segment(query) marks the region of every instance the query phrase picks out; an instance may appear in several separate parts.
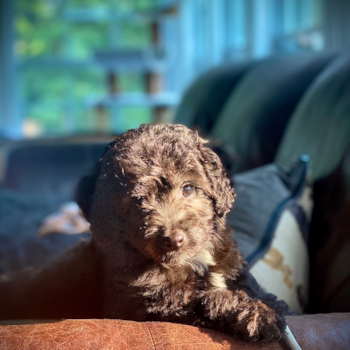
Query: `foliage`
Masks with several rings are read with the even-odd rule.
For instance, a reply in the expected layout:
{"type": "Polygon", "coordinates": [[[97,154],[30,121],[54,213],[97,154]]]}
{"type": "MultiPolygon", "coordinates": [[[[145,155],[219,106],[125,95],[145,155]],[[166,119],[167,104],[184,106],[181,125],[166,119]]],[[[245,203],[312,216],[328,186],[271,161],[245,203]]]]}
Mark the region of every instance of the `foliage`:
{"type": "MultiPolygon", "coordinates": [[[[104,95],[107,91],[106,72],[94,63],[93,56],[96,51],[119,48],[134,48],[147,47],[151,41],[148,23],[120,19],[120,17],[139,11],[147,11],[157,6],[157,0],[16,0],[15,28],[17,36],[14,48],[19,65],[20,81],[24,117],[36,121],[44,134],[61,134],[75,132],[92,132],[98,127],[99,119],[86,101],[90,95],[104,95]],[[88,15],[85,19],[80,17],[76,20],[68,15],[79,11],[88,15]],[[95,13],[103,14],[98,17],[90,16],[95,13]]],[[[123,123],[108,122],[106,132],[120,132],[121,123],[125,128],[135,127],[137,123],[151,121],[151,112],[144,108],[131,108],[124,110],[120,108],[117,114],[114,110],[109,110],[109,118],[116,116],[123,119],[123,123]]],[[[144,91],[144,80],[137,74],[125,73],[120,76],[121,88],[126,91],[144,91]]]]}

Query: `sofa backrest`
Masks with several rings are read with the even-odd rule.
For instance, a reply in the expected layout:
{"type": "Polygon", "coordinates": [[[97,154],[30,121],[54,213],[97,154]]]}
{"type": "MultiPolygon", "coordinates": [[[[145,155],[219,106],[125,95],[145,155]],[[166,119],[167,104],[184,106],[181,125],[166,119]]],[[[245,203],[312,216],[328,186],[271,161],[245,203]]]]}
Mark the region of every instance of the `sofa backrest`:
{"type": "Polygon", "coordinates": [[[198,130],[202,136],[206,136],[210,134],[211,130],[216,122],[226,101],[246,74],[254,68],[260,65],[264,61],[252,61],[248,62],[227,64],[213,69],[202,75],[191,84],[185,93],[181,102],[175,114],[174,123],[183,124],[191,128],[198,130]]]}
{"type": "Polygon", "coordinates": [[[309,154],[311,161],[312,176],[314,180],[314,207],[310,232],[310,253],[311,267],[309,312],[329,312],[350,311],[350,163],[350,55],[343,55],[333,62],[319,75],[303,98],[287,127],[277,153],[275,161],[283,165],[287,166],[297,158],[299,154],[309,154]]]}
{"type": "Polygon", "coordinates": [[[75,187],[80,178],[90,172],[93,166],[101,156],[108,142],[99,142],[95,143],[83,142],[74,142],[68,143],[38,141],[36,142],[25,142],[6,146],[2,146],[4,172],[3,176],[2,187],[23,192],[30,192],[38,194],[51,193],[74,194],[75,187]]]}
{"type": "Polygon", "coordinates": [[[306,154],[310,156],[312,166],[313,178],[316,180],[326,176],[333,172],[340,164],[350,143],[350,55],[344,55],[335,60],[322,71],[315,80],[303,97],[287,127],[282,140],[279,146],[275,161],[284,165],[288,165],[295,161],[302,154],[306,154]]]}
{"type": "Polygon", "coordinates": [[[240,172],[272,162],[283,134],[285,127],[303,96],[319,73],[332,61],[335,55],[311,55],[285,56],[271,58],[247,73],[228,99],[212,130],[212,137],[220,139],[236,153],[238,159],[235,171],[240,172]]]}

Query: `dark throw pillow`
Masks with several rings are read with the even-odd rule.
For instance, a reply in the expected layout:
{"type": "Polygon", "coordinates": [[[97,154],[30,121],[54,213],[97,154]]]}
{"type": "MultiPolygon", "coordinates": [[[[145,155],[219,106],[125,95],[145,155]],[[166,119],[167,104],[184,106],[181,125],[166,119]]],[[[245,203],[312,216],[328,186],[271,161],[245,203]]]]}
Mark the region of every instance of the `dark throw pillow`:
{"type": "Polygon", "coordinates": [[[236,198],[233,209],[228,216],[228,224],[234,229],[234,238],[237,242],[247,262],[251,272],[258,282],[266,291],[276,295],[280,299],[284,300],[293,312],[302,312],[306,306],[307,302],[309,274],[309,261],[307,245],[309,224],[313,205],[310,182],[307,175],[308,171],[308,157],[304,156],[291,169],[286,170],[276,164],[272,164],[243,173],[238,174],[233,177],[236,198]]]}

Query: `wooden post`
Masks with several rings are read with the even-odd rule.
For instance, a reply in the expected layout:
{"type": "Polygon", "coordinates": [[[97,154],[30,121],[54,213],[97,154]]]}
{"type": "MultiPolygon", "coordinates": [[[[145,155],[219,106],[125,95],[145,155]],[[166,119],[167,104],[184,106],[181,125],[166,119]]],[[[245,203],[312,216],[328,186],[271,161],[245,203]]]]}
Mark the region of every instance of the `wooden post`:
{"type": "Polygon", "coordinates": [[[156,72],[147,72],[145,73],[146,87],[146,92],[149,94],[153,94],[160,93],[162,90],[163,92],[163,81],[162,76],[160,73],[156,72]]]}
{"type": "Polygon", "coordinates": [[[117,72],[109,72],[107,76],[107,80],[108,90],[109,94],[117,94],[120,90],[118,84],[118,77],[116,73],[117,72]]]}

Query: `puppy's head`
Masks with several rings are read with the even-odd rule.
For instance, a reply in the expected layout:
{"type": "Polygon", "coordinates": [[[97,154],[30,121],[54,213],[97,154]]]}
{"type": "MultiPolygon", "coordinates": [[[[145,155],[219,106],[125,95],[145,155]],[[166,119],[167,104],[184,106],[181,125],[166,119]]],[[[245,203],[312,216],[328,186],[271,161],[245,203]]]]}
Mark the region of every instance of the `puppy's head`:
{"type": "Polygon", "coordinates": [[[130,244],[142,254],[156,262],[170,265],[186,263],[195,257],[212,241],[218,239],[217,232],[223,228],[226,215],[230,209],[233,201],[233,193],[228,180],[225,176],[220,160],[211,150],[204,146],[205,141],[196,133],[181,125],[142,125],[139,129],[126,132],[109,145],[93,175],[82,180],[77,199],[91,225],[94,241],[111,249],[122,240],[130,244]]]}

